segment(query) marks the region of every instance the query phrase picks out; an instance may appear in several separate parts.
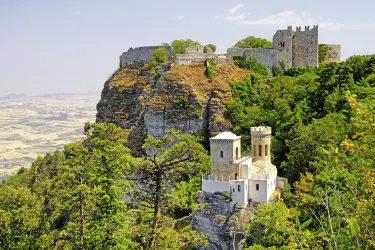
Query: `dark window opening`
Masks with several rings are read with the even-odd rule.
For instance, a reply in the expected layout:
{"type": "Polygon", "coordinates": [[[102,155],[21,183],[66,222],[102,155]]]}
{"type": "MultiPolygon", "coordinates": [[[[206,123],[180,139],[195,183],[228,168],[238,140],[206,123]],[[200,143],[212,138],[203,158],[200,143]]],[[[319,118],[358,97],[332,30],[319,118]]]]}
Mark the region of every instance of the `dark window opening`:
{"type": "Polygon", "coordinates": [[[235,189],[233,187],[233,192],[235,192],[235,189]]]}
{"type": "Polygon", "coordinates": [[[256,189],[258,192],[259,188],[259,184],[256,184],[256,189]]]}
{"type": "Polygon", "coordinates": [[[262,145],[259,145],[259,156],[262,156],[262,145]]]}
{"type": "Polygon", "coordinates": [[[238,151],[238,147],[236,147],[236,160],[238,160],[238,159],[239,155],[238,157],[239,152],[238,151]]]}
{"type": "Polygon", "coordinates": [[[268,156],[268,145],[266,143],[265,148],[265,156],[268,156]]]}
{"type": "Polygon", "coordinates": [[[223,157],[223,151],[220,151],[220,155],[222,159],[223,157]]]}
{"type": "Polygon", "coordinates": [[[238,190],[240,193],[241,189],[241,186],[239,184],[238,186],[238,190]]]}
{"type": "Polygon", "coordinates": [[[239,174],[235,173],[235,180],[239,179],[238,178],[238,175],[239,174]]]}

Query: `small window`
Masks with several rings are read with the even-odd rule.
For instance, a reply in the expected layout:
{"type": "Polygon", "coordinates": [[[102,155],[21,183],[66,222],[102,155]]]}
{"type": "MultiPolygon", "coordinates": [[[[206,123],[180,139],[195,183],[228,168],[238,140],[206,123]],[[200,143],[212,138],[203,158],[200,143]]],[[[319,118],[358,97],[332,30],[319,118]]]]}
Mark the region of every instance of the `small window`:
{"type": "Polygon", "coordinates": [[[242,191],[241,190],[241,187],[242,186],[238,185],[238,192],[242,191]]]}
{"type": "Polygon", "coordinates": [[[238,160],[239,154],[238,147],[236,147],[236,160],[238,160]]]}
{"type": "Polygon", "coordinates": [[[256,184],[256,189],[258,192],[259,188],[259,184],[256,184]]]}
{"type": "Polygon", "coordinates": [[[223,158],[223,151],[220,151],[220,157],[223,158]]]}
{"type": "Polygon", "coordinates": [[[235,180],[239,179],[238,178],[238,175],[239,174],[235,173],[235,180]]]}
{"type": "Polygon", "coordinates": [[[235,189],[233,187],[233,192],[235,192],[235,189]]]}
{"type": "Polygon", "coordinates": [[[259,145],[259,156],[262,156],[262,145],[259,145]]]}
{"type": "Polygon", "coordinates": [[[265,156],[268,156],[268,145],[266,143],[265,148],[265,156]]]}

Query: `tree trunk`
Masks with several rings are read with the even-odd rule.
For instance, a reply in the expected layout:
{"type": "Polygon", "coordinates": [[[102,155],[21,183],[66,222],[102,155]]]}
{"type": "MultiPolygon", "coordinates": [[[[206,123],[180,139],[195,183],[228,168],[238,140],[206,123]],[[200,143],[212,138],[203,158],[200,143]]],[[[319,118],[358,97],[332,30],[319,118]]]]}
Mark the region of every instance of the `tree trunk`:
{"type": "Polygon", "coordinates": [[[154,202],[154,217],[152,229],[152,233],[149,244],[149,248],[147,249],[151,250],[154,249],[155,245],[156,233],[156,231],[158,223],[159,207],[159,203],[161,195],[161,172],[157,172],[156,177],[155,199],[154,202]]]}

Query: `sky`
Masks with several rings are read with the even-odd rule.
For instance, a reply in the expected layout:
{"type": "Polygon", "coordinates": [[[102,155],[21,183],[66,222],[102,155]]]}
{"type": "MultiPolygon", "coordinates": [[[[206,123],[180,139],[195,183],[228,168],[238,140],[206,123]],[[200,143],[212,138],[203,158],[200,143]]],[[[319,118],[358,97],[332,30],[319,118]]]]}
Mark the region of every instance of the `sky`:
{"type": "Polygon", "coordinates": [[[227,48],[233,46],[237,41],[250,35],[270,39],[277,29],[286,29],[288,25],[299,26],[319,24],[319,43],[341,44],[342,56],[343,60],[355,54],[375,54],[375,16],[373,12],[375,5],[375,0],[316,0],[312,1],[290,0],[244,0],[240,1],[224,0],[91,0],[0,0],[0,96],[12,93],[21,93],[32,95],[55,93],[100,93],[106,80],[118,67],[120,54],[132,47],[159,45],[163,42],[189,38],[205,44],[212,43],[218,46],[217,53],[225,53],[227,48]]]}

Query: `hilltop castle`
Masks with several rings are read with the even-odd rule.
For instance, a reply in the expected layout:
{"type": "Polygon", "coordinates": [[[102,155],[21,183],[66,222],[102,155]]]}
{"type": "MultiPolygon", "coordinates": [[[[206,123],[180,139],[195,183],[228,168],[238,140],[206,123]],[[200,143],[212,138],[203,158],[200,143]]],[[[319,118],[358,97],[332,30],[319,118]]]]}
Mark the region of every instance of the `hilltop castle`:
{"type": "Polygon", "coordinates": [[[229,192],[231,199],[231,205],[240,204],[247,205],[249,201],[260,203],[267,203],[270,199],[273,193],[277,195],[275,191],[277,187],[284,188],[285,178],[277,177],[277,168],[271,162],[271,127],[251,127],[251,134],[252,156],[241,157],[241,137],[229,132],[224,132],[210,139],[210,167],[211,171],[202,177],[202,191],[210,193],[221,192],[229,192]]]}
{"type": "MultiPolygon", "coordinates": [[[[186,49],[185,54],[176,54],[173,62],[177,64],[190,64],[196,61],[204,61],[208,58],[215,58],[222,61],[233,63],[233,57],[238,56],[245,56],[247,59],[253,57],[259,62],[265,65],[270,73],[273,65],[280,67],[281,60],[287,67],[305,67],[307,66],[314,67],[318,66],[318,59],[319,55],[318,46],[318,26],[314,25],[311,29],[307,25],[303,31],[301,27],[296,27],[295,32],[292,28],[292,26],[288,26],[287,30],[277,30],[273,37],[273,48],[237,48],[235,47],[227,49],[227,54],[223,55],[214,54],[208,47],[196,46],[186,49]]],[[[120,56],[120,67],[133,64],[147,62],[151,55],[151,53],[154,49],[165,48],[169,54],[171,60],[173,53],[171,46],[150,46],[148,47],[131,48],[120,56]]],[[[324,61],[340,61],[341,46],[337,44],[326,44],[325,46],[328,51],[324,57],[324,61]]]]}

